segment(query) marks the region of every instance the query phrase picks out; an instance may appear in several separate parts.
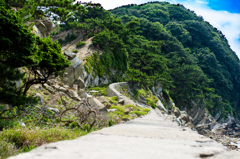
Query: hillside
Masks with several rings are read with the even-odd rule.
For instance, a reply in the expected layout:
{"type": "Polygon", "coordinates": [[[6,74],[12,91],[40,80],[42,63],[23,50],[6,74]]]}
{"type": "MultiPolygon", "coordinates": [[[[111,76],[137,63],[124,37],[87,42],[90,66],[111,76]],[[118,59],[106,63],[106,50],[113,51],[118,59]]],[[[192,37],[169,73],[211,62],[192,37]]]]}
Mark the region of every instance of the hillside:
{"type": "MultiPolygon", "coordinates": [[[[149,88],[159,85],[163,88],[164,92],[169,92],[170,97],[178,107],[185,110],[194,116],[198,111],[206,109],[215,119],[221,120],[225,119],[229,115],[237,117],[240,115],[239,90],[239,79],[240,75],[239,60],[235,52],[231,50],[227,40],[224,35],[201,17],[183,6],[179,5],[175,5],[165,2],[153,2],[140,5],[132,5],[124,6],[111,10],[111,13],[100,8],[91,8],[87,14],[75,14],[77,18],[69,20],[61,28],[72,28],[79,29],[86,33],[87,37],[94,36],[93,41],[94,46],[103,51],[99,57],[99,60],[95,59],[95,70],[96,75],[102,76],[110,72],[112,68],[120,71],[120,74],[125,74],[126,79],[143,84],[149,88]]],[[[120,76],[114,81],[123,81],[124,79],[120,76]]]]}

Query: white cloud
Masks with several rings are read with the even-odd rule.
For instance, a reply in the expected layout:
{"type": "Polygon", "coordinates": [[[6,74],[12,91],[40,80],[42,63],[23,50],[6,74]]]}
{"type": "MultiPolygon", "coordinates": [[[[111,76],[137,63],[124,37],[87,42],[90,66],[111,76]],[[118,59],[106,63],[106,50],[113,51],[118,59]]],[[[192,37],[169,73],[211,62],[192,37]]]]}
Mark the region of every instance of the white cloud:
{"type": "Polygon", "coordinates": [[[208,4],[209,2],[202,1],[198,0],[194,1],[197,3],[204,4],[208,4]]]}

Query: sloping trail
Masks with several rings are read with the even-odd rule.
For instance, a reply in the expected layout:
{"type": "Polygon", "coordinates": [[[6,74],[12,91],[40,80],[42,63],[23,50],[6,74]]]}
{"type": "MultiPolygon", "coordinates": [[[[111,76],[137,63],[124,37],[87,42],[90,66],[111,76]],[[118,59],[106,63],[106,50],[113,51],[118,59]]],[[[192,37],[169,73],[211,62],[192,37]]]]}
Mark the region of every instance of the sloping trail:
{"type": "Polygon", "coordinates": [[[232,151],[228,152],[225,147],[215,141],[198,134],[190,129],[184,127],[180,127],[175,123],[169,121],[162,117],[161,112],[152,109],[148,115],[117,125],[93,132],[85,136],[80,137],[74,140],[61,141],[59,142],[43,145],[29,152],[13,157],[8,158],[11,159],[124,159],[153,159],[157,158],[168,159],[193,159],[198,158],[235,159],[239,159],[239,152],[232,151]]]}

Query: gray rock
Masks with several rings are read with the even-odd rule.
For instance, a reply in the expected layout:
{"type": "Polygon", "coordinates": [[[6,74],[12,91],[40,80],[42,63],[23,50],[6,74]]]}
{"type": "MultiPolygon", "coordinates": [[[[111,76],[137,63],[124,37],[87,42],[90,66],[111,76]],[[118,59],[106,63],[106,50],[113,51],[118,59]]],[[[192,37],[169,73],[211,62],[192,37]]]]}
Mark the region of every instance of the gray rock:
{"type": "Polygon", "coordinates": [[[124,114],[126,115],[130,113],[133,109],[132,109],[128,107],[126,109],[125,107],[124,114]]]}
{"type": "Polygon", "coordinates": [[[97,98],[101,103],[106,104],[104,103],[109,104],[110,104],[108,99],[107,99],[103,96],[98,96],[97,98]]]}
{"type": "Polygon", "coordinates": [[[98,86],[99,84],[99,76],[96,76],[94,80],[93,81],[92,85],[94,86],[98,86]]]}
{"type": "Polygon", "coordinates": [[[178,109],[180,108],[175,107],[174,112],[173,112],[176,117],[178,118],[181,114],[180,110],[178,109]]]}
{"type": "Polygon", "coordinates": [[[131,120],[128,118],[123,118],[122,121],[126,121],[124,122],[129,121],[131,120]]]}
{"type": "Polygon", "coordinates": [[[89,98],[89,103],[91,106],[92,107],[96,108],[101,111],[106,111],[106,109],[104,105],[98,100],[96,98],[92,97],[93,98],[89,98]]]}
{"type": "Polygon", "coordinates": [[[72,99],[79,101],[81,101],[81,98],[78,96],[77,92],[71,89],[69,89],[68,88],[67,93],[72,99]]]}
{"type": "Polygon", "coordinates": [[[64,93],[67,92],[67,89],[63,87],[62,87],[59,85],[53,85],[53,89],[54,87],[57,91],[64,92],[64,93]]]}
{"type": "Polygon", "coordinates": [[[88,93],[92,94],[97,93],[100,91],[92,90],[88,93]]]}
{"type": "Polygon", "coordinates": [[[85,90],[83,89],[79,89],[78,92],[78,94],[81,98],[86,99],[87,98],[87,94],[85,90]]]}
{"type": "Polygon", "coordinates": [[[139,116],[134,113],[133,113],[128,115],[132,118],[137,118],[139,116]]]}
{"type": "Polygon", "coordinates": [[[64,53],[68,58],[70,60],[74,59],[76,56],[76,54],[68,50],[67,49],[64,53]]]}
{"type": "Polygon", "coordinates": [[[161,101],[162,100],[158,100],[156,104],[156,107],[164,113],[167,113],[167,111],[161,101]]]}
{"type": "Polygon", "coordinates": [[[187,122],[189,121],[189,117],[185,111],[181,111],[181,119],[187,122]]]}
{"type": "Polygon", "coordinates": [[[49,36],[53,28],[53,23],[50,19],[46,19],[44,20],[39,20],[35,22],[36,27],[37,27],[41,34],[40,35],[41,37],[45,37],[49,36]]]}
{"type": "MultiPolygon", "coordinates": [[[[66,69],[67,77],[65,77],[65,80],[67,81],[65,81],[67,85],[71,86],[80,76],[85,71],[83,65],[82,67],[82,63],[77,56],[76,58],[75,56],[75,58],[71,60],[71,66],[67,68],[66,69]]],[[[83,87],[78,87],[81,88],[83,87]]]]}
{"type": "Polygon", "coordinates": [[[118,103],[123,105],[124,103],[124,99],[122,98],[121,97],[118,101],[118,103]]]}
{"type": "Polygon", "coordinates": [[[44,105],[44,98],[40,93],[36,93],[36,95],[35,96],[39,98],[40,104],[40,105],[44,105]]]}
{"type": "Polygon", "coordinates": [[[83,80],[79,77],[76,81],[75,80],[73,84],[77,84],[79,89],[84,89],[85,87],[85,85],[84,80],[83,80]]]}
{"type": "Polygon", "coordinates": [[[113,112],[117,111],[117,109],[107,109],[107,112],[113,112]]]}
{"type": "Polygon", "coordinates": [[[124,99],[124,105],[131,104],[131,105],[135,105],[135,104],[132,100],[128,99],[124,99]]]}
{"type": "Polygon", "coordinates": [[[55,90],[50,86],[46,83],[45,82],[44,87],[51,93],[55,93],[55,90]]]}

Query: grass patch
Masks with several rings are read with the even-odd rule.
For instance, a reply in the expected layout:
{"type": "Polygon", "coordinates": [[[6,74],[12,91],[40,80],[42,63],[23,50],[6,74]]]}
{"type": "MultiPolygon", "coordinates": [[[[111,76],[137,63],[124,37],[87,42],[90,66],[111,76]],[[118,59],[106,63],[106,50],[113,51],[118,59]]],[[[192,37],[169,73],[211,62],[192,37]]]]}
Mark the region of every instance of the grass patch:
{"type": "Polygon", "coordinates": [[[32,128],[28,128],[16,127],[15,128],[3,130],[0,134],[0,152],[2,159],[6,158],[12,155],[15,155],[22,152],[27,152],[43,144],[64,140],[74,139],[80,136],[86,135],[89,132],[78,129],[72,129],[60,127],[47,128],[49,127],[41,128],[36,127],[32,128]]]}
{"type": "Polygon", "coordinates": [[[135,105],[128,104],[123,106],[121,105],[115,105],[110,108],[113,109],[117,109],[117,111],[109,113],[109,115],[112,119],[116,116],[119,116],[121,119],[126,118],[131,119],[135,118],[129,115],[132,114],[136,114],[138,116],[146,115],[150,110],[149,108],[143,108],[135,106],[135,105]],[[128,114],[124,114],[126,108],[133,108],[133,110],[128,114]]]}
{"type": "Polygon", "coordinates": [[[106,97],[106,99],[107,99],[112,103],[117,104],[118,102],[117,101],[118,97],[116,96],[112,96],[114,97],[106,97]]]}
{"type": "Polygon", "coordinates": [[[124,112],[125,111],[124,106],[111,106],[110,110],[111,109],[116,109],[121,112],[124,112]]]}
{"type": "Polygon", "coordinates": [[[102,96],[100,95],[104,96],[108,96],[107,95],[108,86],[104,86],[106,87],[92,87],[88,88],[89,92],[91,90],[95,90],[99,92],[97,93],[93,94],[95,95],[102,96]]]}

